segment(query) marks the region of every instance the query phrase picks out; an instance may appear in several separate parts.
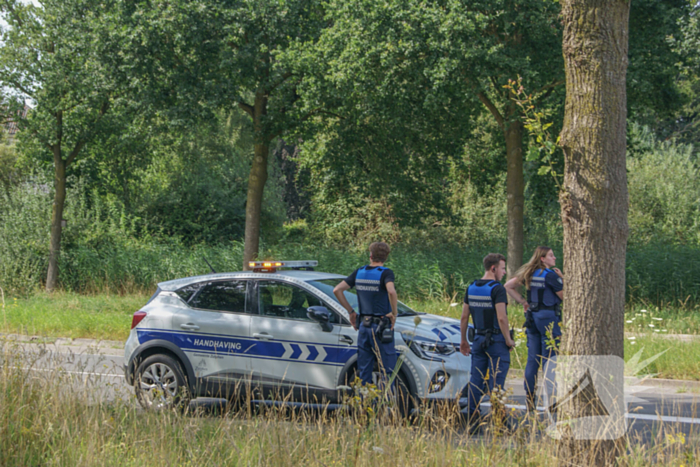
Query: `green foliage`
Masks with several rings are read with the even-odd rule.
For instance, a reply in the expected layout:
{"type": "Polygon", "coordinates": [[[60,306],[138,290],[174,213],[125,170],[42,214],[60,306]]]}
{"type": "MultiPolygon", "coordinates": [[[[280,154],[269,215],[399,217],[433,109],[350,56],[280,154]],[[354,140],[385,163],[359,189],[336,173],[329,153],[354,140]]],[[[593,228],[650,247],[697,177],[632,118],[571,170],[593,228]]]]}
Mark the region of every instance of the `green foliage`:
{"type": "MultiPolygon", "coordinates": [[[[130,212],[143,219],[154,231],[179,238],[188,244],[221,244],[242,238],[245,224],[245,206],[254,137],[251,124],[239,109],[232,112],[218,112],[213,119],[197,122],[194,126],[182,131],[174,141],[168,141],[167,133],[152,136],[149,141],[152,163],[131,176],[138,182],[132,188],[130,212]]],[[[279,235],[281,226],[285,219],[285,208],[281,198],[280,173],[277,160],[270,158],[269,163],[270,182],[263,200],[263,232],[270,241],[279,235]]]]}
{"type": "Polygon", "coordinates": [[[631,233],[630,243],[664,242],[700,246],[700,172],[691,146],[670,141],[659,142],[648,128],[632,125],[629,132],[628,185],[630,202],[629,221],[631,233]]]}
{"type": "Polygon", "coordinates": [[[654,125],[659,119],[671,115],[682,103],[678,85],[679,70],[677,66],[682,57],[674,46],[674,39],[682,36],[681,26],[683,21],[690,16],[693,3],[686,0],[637,0],[630,9],[629,28],[629,62],[627,74],[627,90],[629,115],[636,121],[654,125]]]}
{"type": "Polygon", "coordinates": [[[0,139],[0,190],[8,191],[10,189],[21,181],[21,172],[18,166],[17,155],[14,145],[8,144],[4,141],[0,139]]]}
{"type": "Polygon", "coordinates": [[[44,179],[22,183],[7,190],[0,190],[0,286],[12,293],[32,291],[43,281],[47,265],[49,244],[49,222],[51,210],[51,196],[44,179]]]}
{"type": "Polygon", "coordinates": [[[20,123],[19,139],[39,151],[51,162],[57,154],[69,164],[78,156],[83,145],[98,132],[110,107],[120,105],[118,91],[120,85],[114,65],[119,56],[113,54],[115,25],[107,23],[105,16],[112,4],[107,1],[100,4],[84,0],[50,0],[35,4],[12,0],[2,1],[0,12],[7,26],[2,28],[2,47],[0,51],[0,81],[9,88],[16,100],[14,107],[22,108],[26,99],[32,102],[32,109],[20,123]]]}

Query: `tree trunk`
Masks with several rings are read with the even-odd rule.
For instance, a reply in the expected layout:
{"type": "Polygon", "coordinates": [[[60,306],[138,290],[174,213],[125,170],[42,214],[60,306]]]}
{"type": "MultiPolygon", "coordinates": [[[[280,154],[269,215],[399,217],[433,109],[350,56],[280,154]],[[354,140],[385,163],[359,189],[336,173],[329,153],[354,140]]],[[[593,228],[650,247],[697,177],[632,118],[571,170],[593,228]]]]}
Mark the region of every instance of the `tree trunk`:
{"type": "Polygon", "coordinates": [[[246,211],[245,242],[244,247],[243,270],[249,270],[248,262],[257,259],[259,251],[260,223],[264,188],[268,175],[267,170],[269,150],[269,139],[264,133],[262,120],[267,110],[267,96],[262,93],[256,94],[253,116],[254,129],[256,138],[254,148],[254,155],[249,179],[247,196],[246,211]]]}
{"type": "Polygon", "coordinates": [[[58,261],[61,245],[62,223],[64,206],[66,197],[66,165],[64,160],[62,159],[60,146],[58,145],[54,149],[55,178],[54,182],[55,188],[55,193],[52,214],[52,218],[50,238],[50,253],[46,284],[46,291],[51,292],[55,289],[58,279],[58,261]]]}
{"type": "Polygon", "coordinates": [[[517,270],[523,263],[524,237],[524,185],[522,144],[523,126],[519,119],[505,123],[504,131],[506,144],[507,160],[507,239],[508,243],[507,250],[507,274],[509,278],[514,277],[517,270]]]}
{"type": "MultiPolygon", "coordinates": [[[[560,197],[564,230],[564,263],[566,267],[565,316],[568,325],[563,345],[564,354],[623,357],[625,286],[625,257],[628,232],[628,198],[626,172],[626,74],[627,65],[629,0],[564,0],[562,4],[563,36],[563,53],[565,61],[567,90],[565,116],[561,139],[565,157],[564,189],[560,197]]],[[[622,439],[603,441],[584,441],[568,438],[560,444],[560,455],[576,465],[611,465],[623,447],[622,439]]],[[[580,407],[573,403],[562,406],[564,416],[576,418],[581,415],[580,407]]],[[[621,384],[623,376],[622,369],[611,376],[621,384]]]]}

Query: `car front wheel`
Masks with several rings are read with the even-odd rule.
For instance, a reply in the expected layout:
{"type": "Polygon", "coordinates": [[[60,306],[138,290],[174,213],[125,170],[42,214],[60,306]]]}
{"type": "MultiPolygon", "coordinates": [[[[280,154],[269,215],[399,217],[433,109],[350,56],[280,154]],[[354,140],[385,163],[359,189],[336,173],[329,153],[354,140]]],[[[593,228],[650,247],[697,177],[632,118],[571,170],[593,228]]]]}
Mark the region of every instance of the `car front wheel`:
{"type": "Polygon", "coordinates": [[[138,366],[134,385],[137,398],[140,404],[147,410],[160,410],[172,408],[183,409],[188,406],[190,397],[186,381],[180,363],[168,355],[158,354],[146,358],[138,366]]]}

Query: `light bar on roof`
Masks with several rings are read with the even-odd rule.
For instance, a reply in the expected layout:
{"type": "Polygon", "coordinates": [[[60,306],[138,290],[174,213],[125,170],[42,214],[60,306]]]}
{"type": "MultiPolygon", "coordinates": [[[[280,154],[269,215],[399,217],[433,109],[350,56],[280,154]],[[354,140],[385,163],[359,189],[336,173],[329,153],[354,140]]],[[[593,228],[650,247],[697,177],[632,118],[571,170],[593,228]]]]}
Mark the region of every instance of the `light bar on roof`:
{"type": "Polygon", "coordinates": [[[249,268],[255,269],[266,268],[281,268],[279,267],[294,268],[315,267],[318,265],[318,261],[315,260],[311,261],[273,261],[253,261],[249,262],[249,268]]]}

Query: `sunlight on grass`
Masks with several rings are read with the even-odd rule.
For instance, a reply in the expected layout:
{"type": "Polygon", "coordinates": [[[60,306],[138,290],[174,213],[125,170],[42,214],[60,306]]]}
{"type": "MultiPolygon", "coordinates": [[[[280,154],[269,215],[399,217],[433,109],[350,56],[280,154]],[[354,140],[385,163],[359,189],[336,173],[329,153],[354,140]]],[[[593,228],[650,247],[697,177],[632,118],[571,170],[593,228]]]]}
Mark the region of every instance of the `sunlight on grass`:
{"type": "Polygon", "coordinates": [[[6,299],[6,322],[1,332],[53,337],[88,338],[114,340],[126,340],[129,332],[132,315],[148,301],[148,295],[81,295],[65,292],[56,292],[52,294],[39,293],[29,298],[16,298],[6,299]]]}

